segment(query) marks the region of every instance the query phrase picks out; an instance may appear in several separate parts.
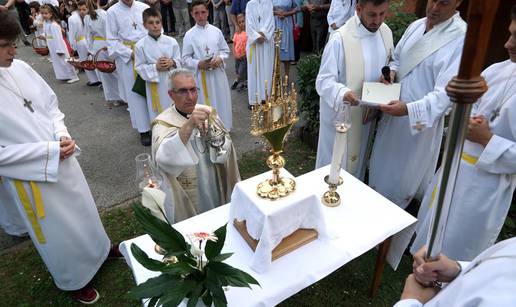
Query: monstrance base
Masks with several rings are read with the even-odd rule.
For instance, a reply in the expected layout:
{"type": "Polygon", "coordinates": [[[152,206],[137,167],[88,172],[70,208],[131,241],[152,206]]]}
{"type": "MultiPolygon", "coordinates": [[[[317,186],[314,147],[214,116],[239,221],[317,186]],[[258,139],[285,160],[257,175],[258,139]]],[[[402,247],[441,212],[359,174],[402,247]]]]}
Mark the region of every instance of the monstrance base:
{"type": "Polygon", "coordinates": [[[266,198],[271,200],[275,200],[286,196],[295,191],[296,185],[295,181],[293,179],[280,177],[278,183],[274,183],[272,179],[268,179],[257,186],[257,195],[262,198],[266,198]]]}

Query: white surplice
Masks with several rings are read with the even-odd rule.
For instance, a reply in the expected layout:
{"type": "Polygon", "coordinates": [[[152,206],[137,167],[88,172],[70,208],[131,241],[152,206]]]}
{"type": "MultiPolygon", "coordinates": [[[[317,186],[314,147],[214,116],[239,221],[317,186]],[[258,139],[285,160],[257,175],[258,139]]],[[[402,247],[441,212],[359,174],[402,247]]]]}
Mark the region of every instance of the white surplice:
{"type": "Polygon", "coordinates": [[[147,105],[150,122],[158,115],[173,103],[168,93],[169,90],[168,85],[168,71],[157,71],[156,64],[159,58],[164,57],[174,60],[177,68],[181,67],[181,53],[180,48],[177,42],[174,38],[162,34],[156,39],[148,35],[138,41],[135,47],[135,66],[138,73],[142,79],[146,81],[146,91],[147,105]]]}
{"type": "Polygon", "coordinates": [[[333,33],[334,31],[331,26],[334,22],[338,29],[339,28],[346,23],[348,19],[352,17],[355,13],[356,0],[332,0],[330,6],[327,16],[327,21],[329,26],[328,29],[329,33],[333,33]]]}
{"type": "Polygon", "coordinates": [[[23,236],[28,234],[28,230],[19,212],[18,211],[15,199],[15,195],[12,194],[6,180],[0,177],[0,227],[8,234],[14,236],[23,236]]]}
{"type": "Polygon", "coordinates": [[[141,133],[151,130],[148,112],[145,98],[132,91],[136,75],[133,50],[135,43],[148,34],[143,25],[142,12],[150,6],[138,1],[133,1],[131,7],[126,6],[123,2],[118,2],[107,10],[107,23],[106,32],[108,43],[108,51],[110,56],[115,58],[118,74],[118,87],[121,98],[128,103],[132,126],[141,133]]]}
{"type": "MultiPolygon", "coordinates": [[[[84,24],[87,40],[89,44],[88,48],[90,53],[94,55],[101,49],[107,46],[106,32],[107,14],[103,9],[96,9],[97,17],[94,21],[88,14],[84,18],[84,24]]],[[[104,73],[97,70],[97,72],[102,82],[102,86],[104,95],[106,101],[116,101],[121,99],[119,95],[117,74],[117,70],[111,73],[104,73]]],[[[98,55],[97,61],[112,61],[114,60],[107,55],[107,51],[101,51],[98,55]]]]}
{"type": "Polygon", "coordinates": [[[273,13],[273,6],[271,0],[252,0],[247,3],[246,10],[246,28],[247,40],[246,47],[247,63],[248,85],[248,98],[251,105],[255,103],[258,95],[258,103],[265,99],[265,91],[270,94],[271,86],[273,82],[272,78],[274,59],[274,35],[275,25],[273,13]],[[257,32],[262,32],[265,36],[265,42],[260,44],[255,41],[262,36],[257,32]],[[267,80],[267,89],[265,89],[265,80],[267,80]]]}
{"type": "Polygon", "coordinates": [[[62,35],[62,30],[58,23],[51,21],[44,21],[44,29],[46,41],[49,50],[49,54],[52,60],[52,64],[56,78],[56,79],[61,80],[66,80],[73,79],[77,77],[75,70],[71,65],[66,62],[66,58],[67,59],[71,58],[62,35]],[[58,56],[58,53],[63,54],[58,56]]]}
{"type": "MultiPolygon", "coordinates": [[[[78,11],[74,11],[68,19],[68,39],[73,50],[76,50],[79,56],[79,61],[84,61],[88,60],[88,56],[89,52],[88,48],[89,44],[86,33],[83,20],[79,14],[78,11]]],[[[95,71],[85,70],[84,71],[90,83],[99,82],[99,79],[95,71]]],[[[91,56],[89,59],[90,60],[94,59],[91,56]]]]}
{"type": "MultiPolygon", "coordinates": [[[[35,28],[36,29],[34,34],[36,38],[37,37],[40,36],[44,36],[44,21],[42,15],[39,13],[38,12],[33,21],[33,25],[35,28]]],[[[40,39],[36,39],[36,44],[34,44],[38,47],[42,47],[46,46],[46,44],[44,40],[40,39]]]]}
{"type": "Polygon", "coordinates": [[[85,286],[94,276],[108,255],[110,244],[101,222],[92,196],[81,169],[75,157],[59,161],[59,139],[63,136],[69,136],[64,121],[64,115],[60,112],[56,95],[41,77],[24,62],[15,60],[10,68],[0,68],[0,97],[0,121],[7,129],[0,129],[0,175],[6,182],[11,195],[17,195],[16,200],[18,210],[27,228],[35,246],[51,274],[58,288],[65,290],[76,290],[85,286]],[[34,186],[39,188],[43,204],[44,216],[35,217],[36,221],[31,223],[28,214],[35,215],[37,194],[34,186]],[[32,102],[33,113],[24,105],[24,101],[20,96],[32,102]],[[28,201],[24,202],[20,188],[28,197],[28,201]],[[23,203],[28,206],[25,211],[23,203]]]}
{"type": "Polygon", "coordinates": [[[471,262],[461,262],[462,271],[452,282],[447,284],[433,299],[424,304],[415,299],[407,299],[398,302],[394,307],[442,307],[446,306],[461,307],[484,306],[513,306],[516,301],[516,263],[516,238],[512,238],[500,242],[486,250],[471,262]]]}
{"type": "MultiPolygon", "coordinates": [[[[343,98],[345,93],[351,90],[347,85],[346,76],[346,56],[341,35],[332,35],[324,50],[320,68],[316,81],[316,87],[317,91],[320,96],[320,120],[319,137],[316,164],[316,168],[322,167],[330,163],[332,159],[332,154],[336,131],[334,122],[336,113],[338,107],[344,105],[343,98]]],[[[359,39],[361,43],[363,63],[364,82],[373,82],[378,81],[381,74],[381,69],[388,61],[388,56],[380,30],[373,33],[364,28],[358,17],[351,20],[357,23],[357,32],[351,34],[359,39]]],[[[363,125],[361,116],[352,123],[351,129],[358,125],[362,125],[362,133],[359,148],[358,163],[355,172],[351,171],[354,176],[362,180],[365,174],[366,164],[364,160],[370,131],[371,123],[363,125]]],[[[346,154],[342,160],[342,168],[348,169],[348,158],[346,154]]],[[[360,92],[356,92],[357,97],[360,98],[360,92]]],[[[353,63],[357,65],[361,65],[361,63],[353,63]]],[[[351,108],[362,108],[358,106],[351,108]]]]}
{"type": "MultiPolygon", "coordinates": [[[[409,115],[400,117],[383,114],[379,123],[370,161],[369,185],[378,192],[402,208],[406,207],[414,197],[421,198],[435,172],[443,131],[443,117],[450,107],[450,101],[445,91],[445,87],[453,76],[457,74],[461,56],[464,38],[462,34],[425,58],[400,80],[401,86],[400,100],[407,105],[409,115]]],[[[447,26],[465,33],[466,24],[457,13],[454,17],[437,25],[430,31],[425,34],[426,18],[419,19],[410,25],[396,47],[394,54],[394,61],[390,64],[391,70],[397,71],[410,56],[411,48],[426,39],[425,35],[433,35],[432,31],[439,31],[447,26]]]]}
{"type": "MultiPolygon", "coordinates": [[[[473,115],[483,115],[489,120],[493,115],[496,109],[503,103],[499,116],[489,123],[493,136],[486,147],[468,140],[464,142],[463,157],[460,164],[453,196],[443,243],[443,253],[454,259],[471,260],[484,250],[494,244],[503,225],[511,204],[513,193],[516,187],[516,114],[516,64],[509,60],[492,65],[484,71],[483,75],[487,82],[489,89],[474,106],[473,115]]],[[[435,204],[435,194],[438,178],[441,170],[434,177],[431,184],[427,190],[418,214],[417,235],[410,252],[415,253],[426,241],[432,210],[435,204]]]]}
{"type": "Polygon", "coordinates": [[[186,145],[181,141],[178,131],[188,119],[180,114],[174,105],[159,115],[153,123],[153,140],[152,149],[153,157],[167,184],[172,194],[167,197],[172,205],[166,205],[174,211],[174,220],[179,221],[212,209],[229,202],[234,184],[240,180],[235,151],[229,133],[225,135],[225,140],[220,154],[216,154],[216,150],[204,143],[195,129],[186,145]]]}
{"type": "Polygon", "coordinates": [[[217,28],[207,23],[205,26],[196,25],[187,31],[183,40],[183,50],[182,54],[183,60],[183,64],[187,67],[195,71],[197,84],[200,89],[198,103],[211,106],[215,108],[227,129],[231,131],[232,125],[232,106],[231,97],[224,61],[220,67],[210,70],[202,70],[198,69],[198,61],[211,57],[219,56],[223,61],[228,58],[230,50],[221,31],[217,28]]]}

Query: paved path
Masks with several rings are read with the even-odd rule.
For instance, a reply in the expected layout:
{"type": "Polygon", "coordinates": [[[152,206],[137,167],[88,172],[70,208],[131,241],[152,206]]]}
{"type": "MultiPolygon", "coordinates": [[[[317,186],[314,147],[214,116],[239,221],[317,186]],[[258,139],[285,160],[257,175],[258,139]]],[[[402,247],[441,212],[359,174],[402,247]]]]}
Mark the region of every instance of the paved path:
{"type": "MultiPolygon", "coordinates": [[[[150,148],[141,146],[139,142],[139,134],[131,128],[129,114],[125,107],[117,107],[109,108],[104,101],[102,90],[86,86],[87,79],[84,73],[79,74],[81,81],[71,85],[56,80],[51,64],[47,60],[33,52],[31,47],[19,46],[17,58],[26,61],[42,76],[57,94],[61,111],[66,115],[65,122],[71,134],[76,140],[83,153],[78,158],[97,205],[102,210],[138,196],[138,192],[135,182],[135,168],[134,157],[140,153],[150,152],[150,148]]],[[[232,91],[233,117],[233,130],[231,134],[239,155],[260,146],[259,140],[249,134],[249,118],[250,112],[247,108],[247,92],[232,91]]],[[[0,230],[0,249],[16,244],[20,240],[14,240],[0,230]]],[[[230,85],[234,77],[234,62],[231,57],[227,62],[228,77],[230,85]]]]}

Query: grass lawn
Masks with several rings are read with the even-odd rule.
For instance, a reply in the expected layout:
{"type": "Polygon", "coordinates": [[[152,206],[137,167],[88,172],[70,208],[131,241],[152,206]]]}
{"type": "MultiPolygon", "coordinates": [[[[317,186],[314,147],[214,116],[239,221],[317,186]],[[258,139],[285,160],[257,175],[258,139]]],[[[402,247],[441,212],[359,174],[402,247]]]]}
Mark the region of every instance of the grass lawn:
{"type": "MultiPolygon", "coordinates": [[[[397,272],[386,265],[379,294],[376,299],[369,299],[368,292],[373,273],[376,256],[376,251],[372,250],[361,256],[317,283],[302,291],[280,304],[282,307],[296,306],[392,306],[398,299],[403,287],[404,280],[410,271],[411,259],[405,255],[397,272]]],[[[58,290],[54,285],[50,276],[36,251],[30,242],[25,243],[0,255],[0,288],[1,306],[69,306],[80,305],[73,302],[67,293],[58,290]]],[[[124,260],[108,260],[93,280],[93,285],[99,290],[102,296],[96,306],[140,306],[139,301],[130,300],[125,297],[125,293],[135,285],[131,273],[124,260]]],[[[126,205],[102,212],[101,217],[105,228],[113,243],[134,237],[143,233],[133,216],[130,208],[126,205]]],[[[286,167],[293,175],[297,176],[312,170],[315,164],[315,153],[297,141],[292,140],[285,150],[286,167]]],[[[244,179],[268,170],[264,162],[268,154],[265,150],[244,154],[239,162],[241,174],[244,179]]],[[[510,233],[504,232],[504,236],[514,236],[514,227],[510,233]]]]}

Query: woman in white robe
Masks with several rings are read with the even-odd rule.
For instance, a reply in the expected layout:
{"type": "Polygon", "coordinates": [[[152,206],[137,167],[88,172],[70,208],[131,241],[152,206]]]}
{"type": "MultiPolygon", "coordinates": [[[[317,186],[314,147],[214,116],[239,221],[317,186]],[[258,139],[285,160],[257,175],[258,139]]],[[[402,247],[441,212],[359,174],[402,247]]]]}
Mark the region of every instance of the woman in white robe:
{"type": "Polygon", "coordinates": [[[0,174],[7,183],[7,187],[13,195],[18,195],[16,202],[19,213],[23,219],[35,246],[51,274],[58,288],[68,291],[81,289],[89,283],[108,255],[110,248],[110,243],[101,222],[92,196],[79,164],[74,156],[64,156],[60,158],[60,139],[71,138],[63,121],[64,116],[58,109],[57,97],[43,79],[24,62],[15,59],[10,67],[0,67],[0,74],[0,123],[10,129],[0,129],[0,174]]]}
{"type": "MultiPolygon", "coordinates": [[[[516,112],[516,63],[507,60],[493,65],[484,71],[483,75],[487,82],[489,89],[486,93],[474,106],[472,116],[483,116],[488,124],[492,137],[485,146],[470,140],[465,141],[453,196],[443,243],[443,253],[455,259],[470,260],[495,243],[506,218],[516,186],[516,112]]],[[[437,183],[441,170],[440,169],[427,190],[418,215],[417,235],[410,252],[414,253],[425,244],[431,216],[431,209],[435,203],[435,196],[437,189],[437,183]]]]}
{"type": "Polygon", "coordinates": [[[142,79],[146,81],[146,91],[147,105],[150,122],[158,115],[169,107],[173,103],[168,93],[169,88],[168,83],[168,75],[169,71],[158,71],[156,64],[160,58],[167,58],[173,60],[175,64],[175,68],[181,67],[181,54],[179,45],[174,38],[162,34],[156,38],[148,35],[141,39],[135,46],[135,66],[136,70],[142,79]]]}
{"type": "Polygon", "coordinates": [[[49,51],[56,79],[61,80],[67,80],[71,83],[79,81],[75,70],[75,68],[65,61],[71,57],[64,41],[61,27],[58,23],[56,13],[52,10],[56,11],[48,5],[43,5],[40,10],[45,21],[44,24],[44,35],[49,51]]]}
{"type": "MultiPolygon", "coordinates": [[[[101,49],[107,48],[106,34],[107,13],[101,9],[94,9],[92,0],[88,0],[86,5],[91,5],[90,13],[84,17],[84,23],[85,31],[89,45],[89,52],[94,55],[101,49]],[[96,17],[93,17],[92,10],[95,12],[96,17]]],[[[119,93],[117,75],[117,71],[110,73],[104,73],[97,70],[97,72],[101,80],[104,96],[106,101],[117,101],[121,100],[119,93]]],[[[98,55],[97,61],[112,61],[114,60],[107,55],[107,51],[101,51],[98,55]]]]}
{"type": "MultiPolygon", "coordinates": [[[[207,13],[204,19],[196,20],[196,25],[189,30],[185,35],[183,42],[183,49],[182,53],[184,65],[189,68],[195,71],[196,79],[200,91],[198,103],[210,106],[216,109],[226,129],[231,130],[232,126],[232,105],[229,84],[225,70],[224,60],[228,58],[230,51],[221,30],[211,25],[207,21],[207,13]],[[217,67],[207,69],[198,68],[200,63],[210,59],[213,64],[213,61],[221,61],[217,67]]],[[[197,5],[191,8],[195,19],[194,7],[197,10],[208,9],[202,5],[197,5]]]]}

